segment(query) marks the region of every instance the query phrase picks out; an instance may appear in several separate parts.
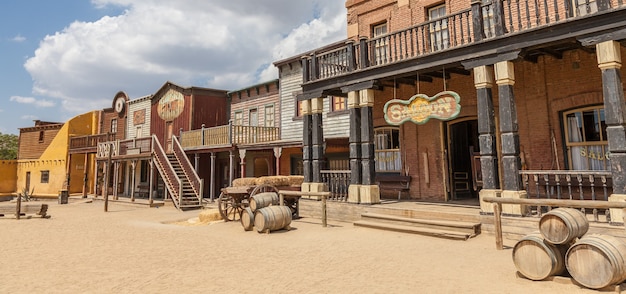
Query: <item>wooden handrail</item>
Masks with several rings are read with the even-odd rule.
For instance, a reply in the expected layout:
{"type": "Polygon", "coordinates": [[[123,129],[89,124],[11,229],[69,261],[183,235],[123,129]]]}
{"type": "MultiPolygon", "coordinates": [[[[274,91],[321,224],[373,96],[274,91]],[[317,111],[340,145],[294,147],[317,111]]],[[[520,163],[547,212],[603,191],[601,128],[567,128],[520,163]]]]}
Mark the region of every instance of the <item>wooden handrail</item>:
{"type": "Polygon", "coordinates": [[[599,209],[622,208],[626,216],[626,202],[597,201],[593,200],[570,200],[548,199],[524,199],[512,198],[490,197],[485,197],[481,200],[488,203],[493,203],[495,232],[496,238],[496,250],[503,250],[501,214],[501,204],[516,204],[540,206],[552,206],[578,208],[592,208],[599,209]]]}
{"type": "Polygon", "coordinates": [[[195,171],[190,162],[178,140],[175,135],[173,136],[172,145],[174,153],[178,160],[184,172],[192,186],[197,198],[201,199],[202,190],[201,189],[201,181],[198,175],[195,171]]]}
{"type": "Polygon", "coordinates": [[[296,191],[282,190],[278,190],[279,198],[279,204],[282,205],[284,204],[284,196],[303,196],[322,197],[322,226],[327,228],[327,199],[331,194],[331,192],[308,192],[296,191]]]}
{"type": "Polygon", "coordinates": [[[154,134],[152,137],[152,149],[156,159],[159,172],[169,181],[169,185],[165,185],[173,196],[174,203],[177,208],[180,209],[180,189],[182,188],[182,184],[179,178],[175,176],[175,172],[170,162],[166,159],[166,155],[159,142],[154,134]],[[174,192],[176,188],[177,192],[174,192]],[[177,184],[177,186],[173,185],[177,184]]]}

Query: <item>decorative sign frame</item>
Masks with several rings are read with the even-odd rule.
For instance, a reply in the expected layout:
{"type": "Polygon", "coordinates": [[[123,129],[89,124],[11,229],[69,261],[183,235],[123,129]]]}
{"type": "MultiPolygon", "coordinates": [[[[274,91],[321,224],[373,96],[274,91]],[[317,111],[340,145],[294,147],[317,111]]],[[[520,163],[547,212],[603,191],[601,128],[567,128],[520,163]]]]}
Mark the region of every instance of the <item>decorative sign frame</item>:
{"type": "Polygon", "coordinates": [[[460,101],[460,97],[458,93],[451,91],[443,91],[432,97],[422,94],[417,94],[413,96],[408,100],[393,99],[387,102],[384,107],[384,115],[385,121],[391,125],[400,125],[408,121],[412,121],[416,124],[424,124],[432,118],[438,119],[444,121],[455,119],[459,115],[461,108],[460,101]]]}
{"type": "Polygon", "coordinates": [[[158,102],[158,106],[157,111],[158,115],[165,121],[171,121],[178,117],[182,113],[185,106],[184,103],[184,98],[183,94],[179,92],[172,89],[169,89],[158,102]]]}

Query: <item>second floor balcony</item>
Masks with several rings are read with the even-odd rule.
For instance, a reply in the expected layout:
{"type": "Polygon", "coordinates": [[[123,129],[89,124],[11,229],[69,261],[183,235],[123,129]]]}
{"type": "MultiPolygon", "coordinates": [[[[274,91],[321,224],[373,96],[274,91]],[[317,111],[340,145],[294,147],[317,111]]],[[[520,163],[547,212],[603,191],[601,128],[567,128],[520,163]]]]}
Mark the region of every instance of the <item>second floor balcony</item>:
{"type": "Polygon", "coordinates": [[[426,73],[439,70],[444,66],[452,72],[461,69],[461,62],[474,58],[483,58],[514,51],[518,51],[524,58],[532,61],[539,54],[550,54],[558,56],[561,50],[573,49],[581,46],[578,39],[618,29],[622,30],[626,23],[626,7],[623,0],[573,1],[568,0],[486,0],[473,2],[470,7],[420,24],[373,38],[362,37],[358,40],[349,40],[324,47],[302,57],[303,73],[303,92],[323,90],[330,94],[337,86],[335,79],[341,77],[342,85],[393,76],[397,76],[421,70],[426,73]],[[566,49],[562,44],[568,44],[566,49]]]}
{"type": "Polygon", "coordinates": [[[235,145],[248,144],[266,143],[280,140],[280,127],[274,127],[247,126],[239,125],[233,125],[232,123],[228,125],[213,127],[181,132],[180,137],[181,145],[185,150],[194,149],[204,149],[230,147],[235,145]]]}

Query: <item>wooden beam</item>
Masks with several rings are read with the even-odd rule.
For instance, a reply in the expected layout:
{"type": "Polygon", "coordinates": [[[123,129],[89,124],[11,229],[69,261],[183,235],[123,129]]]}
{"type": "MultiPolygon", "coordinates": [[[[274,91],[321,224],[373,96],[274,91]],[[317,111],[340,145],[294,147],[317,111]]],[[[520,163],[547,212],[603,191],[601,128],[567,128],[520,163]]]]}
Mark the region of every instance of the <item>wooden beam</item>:
{"type": "Polygon", "coordinates": [[[341,87],[341,91],[344,93],[352,92],[353,91],[357,91],[365,89],[374,89],[376,86],[376,80],[371,80],[367,81],[341,87]]]}
{"type": "Polygon", "coordinates": [[[455,68],[446,68],[446,72],[448,72],[456,74],[468,76],[472,74],[471,73],[470,71],[463,68],[453,67],[455,68]]]}
{"type": "Polygon", "coordinates": [[[502,61],[510,61],[519,58],[521,50],[516,50],[508,52],[494,55],[490,56],[461,62],[464,68],[469,70],[479,66],[492,65],[502,61]]]}
{"type": "Polygon", "coordinates": [[[615,40],[618,41],[622,41],[626,39],[626,27],[618,30],[614,30],[598,35],[592,35],[582,36],[576,39],[584,46],[590,46],[607,41],[615,40]]]}

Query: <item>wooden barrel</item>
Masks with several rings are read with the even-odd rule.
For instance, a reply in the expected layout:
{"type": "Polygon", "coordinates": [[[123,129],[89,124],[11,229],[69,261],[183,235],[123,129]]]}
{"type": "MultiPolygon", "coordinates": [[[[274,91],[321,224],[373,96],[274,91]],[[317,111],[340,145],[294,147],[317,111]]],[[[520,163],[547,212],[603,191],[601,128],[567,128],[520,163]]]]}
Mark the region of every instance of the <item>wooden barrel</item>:
{"type": "Polygon", "coordinates": [[[546,242],[539,232],[535,232],[525,236],[517,242],[512,251],[513,259],[515,265],[518,271],[524,276],[532,280],[542,280],[551,276],[563,274],[565,271],[565,255],[567,251],[567,245],[557,245],[546,242]]]}
{"type": "Polygon", "coordinates": [[[250,207],[247,207],[242,210],[240,218],[241,223],[245,231],[250,231],[253,229],[254,223],[254,214],[250,207]]]}
{"type": "Polygon", "coordinates": [[[593,234],[584,236],[573,245],[568,251],[566,257],[566,266],[573,279],[582,285],[589,288],[598,289],[608,286],[618,284],[626,280],[626,244],[623,240],[613,236],[593,234]]]}
{"type": "Polygon", "coordinates": [[[273,192],[264,192],[251,196],[250,199],[250,205],[249,205],[253,212],[257,211],[258,209],[272,205],[278,205],[279,203],[279,197],[277,193],[273,192]]]}
{"type": "Polygon", "coordinates": [[[256,211],[254,217],[254,225],[259,233],[268,232],[275,230],[285,229],[289,230],[292,217],[290,208],[286,206],[269,206],[267,207],[261,208],[256,211]]]}
{"type": "Polygon", "coordinates": [[[571,208],[558,208],[550,211],[542,216],[539,222],[539,230],[546,241],[553,244],[566,244],[570,243],[576,239],[581,237],[588,231],[589,225],[587,218],[580,210],[571,208]]]}

